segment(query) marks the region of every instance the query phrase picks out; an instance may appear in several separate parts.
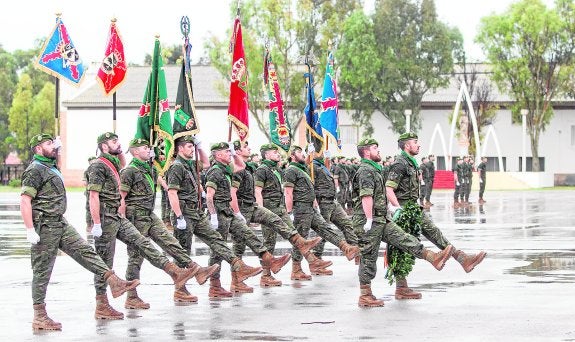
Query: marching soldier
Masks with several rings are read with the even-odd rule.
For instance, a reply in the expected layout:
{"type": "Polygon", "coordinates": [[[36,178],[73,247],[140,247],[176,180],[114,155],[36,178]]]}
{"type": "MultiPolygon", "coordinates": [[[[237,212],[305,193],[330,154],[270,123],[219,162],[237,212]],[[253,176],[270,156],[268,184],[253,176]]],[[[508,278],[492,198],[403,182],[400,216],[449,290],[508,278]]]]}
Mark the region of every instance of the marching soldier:
{"type": "Polygon", "coordinates": [[[463,160],[459,157],[458,156],[456,165],[454,166],[452,171],[454,176],[454,184],[455,182],[454,191],[454,201],[453,208],[456,209],[463,205],[463,203],[460,203],[459,200],[460,194],[463,190],[462,189],[463,175],[463,173],[464,175],[462,163],[463,165],[463,160]]]}
{"type": "Polygon", "coordinates": [[[426,182],[428,177],[427,164],[426,166],[427,161],[427,157],[423,157],[421,160],[421,164],[419,168],[419,173],[420,191],[419,199],[421,207],[426,208],[430,208],[424,204],[424,200],[426,195],[426,182]]]}
{"type": "MultiPolygon", "coordinates": [[[[179,268],[153,247],[149,240],[141,234],[135,226],[125,217],[125,204],[120,194],[120,180],[119,171],[123,166],[124,158],[117,134],[109,132],[100,135],[97,139],[98,148],[101,153],[97,161],[90,165],[87,172],[90,209],[93,222],[92,233],[95,239],[95,250],[109,267],[113,266],[116,238],[130,247],[136,249],[156,267],[163,270],[172,277],[176,288],[181,288],[187,280],[194,276],[198,270],[194,268],[188,269],[179,268]]],[[[95,319],[123,319],[123,313],[116,311],[109,303],[107,298],[104,278],[97,274],[94,279],[97,305],[95,313],[95,319]]]]}
{"type": "Polygon", "coordinates": [[[139,283],[138,279],[127,282],[117,277],[111,269],[102,260],[91,247],[66,220],[63,215],[67,211],[66,192],[63,181],[63,177],[56,164],[56,158],[59,148],[58,141],[48,134],[39,134],[31,139],[30,146],[34,153],[33,161],[23,173],[20,209],[26,230],[27,239],[31,244],[31,262],[33,271],[32,292],[34,315],[32,326],[34,330],[61,330],[61,323],[53,321],[47,314],[45,304],[46,293],[58,250],[62,250],[82,266],[96,275],[106,283],[110,285],[113,297],[117,297],[130,290],[134,289],[139,283]]]}
{"type": "Polygon", "coordinates": [[[479,192],[479,204],[483,204],[486,202],[483,198],[484,190],[485,192],[486,180],[486,179],[487,157],[482,157],[481,159],[481,163],[479,164],[477,168],[479,172],[479,181],[480,185],[479,192]]]}
{"type": "MultiPolygon", "coordinates": [[[[202,267],[192,260],[173,235],[169,233],[162,221],[154,212],[157,182],[159,179],[155,171],[148,162],[150,155],[150,149],[149,142],[144,139],[133,139],[130,143],[129,148],[133,158],[130,164],[120,172],[120,190],[122,198],[125,203],[125,216],[138,230],[142,235],[151,239],[176,260],[178,265],[195,271],[194,277],[200,285],[204,284],[210,275],[217,271],[219,265],[213,265],[208,268],[202,267]]],[[[140,278],[140,270],[144,258],[137,249],[132,246],[128,246],[128,265],[125,276],[128,280],[140,278]]],[[[142,300],[134,289],[128,292],[125,307],[129,309],[147,309],[151,306],[142,300]]],[[[179,302],[197,302],[197,297],[190,295],[184,285],[180,288],[176,288],[174,292],[174,301],[179,302]]]]}
{"type": "Polygon", "coordinates": [[[426,187],[425,200],[425,204],[429,207],[433,206],[433,203],[430,202],[430,198],[433,188],[434,179],[435,175],[435,166],[434,162],[435,160],[435,156],[431,154],[428,156],[427,169],[426,167],[427,173],[427,179],[425,179],[426,187]]]}
{"type": "Polygon", "coordinates": [[[459,198],[461,205],[466,206],[470,203],[467,202],[469,195],[468,193],[469,189],[469,185],[471,174],[471,170],[469,166],[469,156],[463,156],[463,161],[461,165],[461,182],[460,193],[459,198]]]}
{"type": "MultiPolygon", "coordinates": [[[[400,135],[398,142],[398,146],[401,152],[397,157],[395,162],[391,166],[389,177],[386,183],[386,189],[387,199],[392,207],[392,211],[401,210],[401,206],[409,201],[417,202],[419,188],[418,184],[417,167],[415,157],[419,152],[418,136],[414,133],[408,132],[400,135]]],[[[423,223],[421,229],[424,236],[441,250],[445,250],[453,246],[444,236],[440,229],[436,226],[426,212],[422,212],[423,223]]],[[[484,258],[486,253],[482,251],[477,254],[469,255],[460,250],[453,248],[453,256],[461,265],[467,273],[472,271],[484,258]]],[[[409,288],[406,279],[396,279],[396,299],[417,299],[421,298],[421,293],[416,292],[409,288]]]]}
{"type": "Polygon", "coordinates": [[[333,176],[335,184],[337,200],[341,207],[346,209],[347,199],[349,191],[349,180],[350,180],[348,172],[345,167],[345,157],[334,157],[333,176]]]}

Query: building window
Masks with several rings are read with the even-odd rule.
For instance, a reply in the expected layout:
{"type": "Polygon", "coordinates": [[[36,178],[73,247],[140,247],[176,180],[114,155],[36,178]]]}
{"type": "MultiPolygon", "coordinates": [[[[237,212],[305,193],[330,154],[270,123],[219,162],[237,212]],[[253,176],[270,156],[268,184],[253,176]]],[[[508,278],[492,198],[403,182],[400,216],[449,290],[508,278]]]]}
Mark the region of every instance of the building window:
{"type": "MultiPolygon", "coordinates": [[[[528,172],[532,172],[533,170],[532,164],[533,158],[531,157],[527,157],[526,160],[526,171],[528,172]]],[[[544,172],[545,170],[545,158],[543,157],[539,157],[539,160],[540,172],[544,172]]],[[[519,170],[521,173],[522,169],[522,157],[519,157],[519,170]]]]}
{"type": "Polygon", "coordinates": [[[571,125],[571,146],[575,146],[575,125],[571,125]]]}
{"type": "Polygon", "coordinates": [[[358,127],[353,125],[339,125],[341,143],[344,144],[357,144],[359,132],[358,131],[358,127]]]}

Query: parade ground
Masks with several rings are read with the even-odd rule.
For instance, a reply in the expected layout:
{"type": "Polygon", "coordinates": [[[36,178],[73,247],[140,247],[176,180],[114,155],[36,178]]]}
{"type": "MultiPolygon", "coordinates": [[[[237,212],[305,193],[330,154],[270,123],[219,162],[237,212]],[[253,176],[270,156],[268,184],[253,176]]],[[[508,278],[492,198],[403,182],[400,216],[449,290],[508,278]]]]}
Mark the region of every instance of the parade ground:
{"type": "MultiPolygon", "coordinates": [[[[359,292],[357,267],[332,246],[327,245],[325,258],[333,261],[333,276],[318,276],[307,282],[290,280],[291,261],[276,277],[284,282],[280,288],[259,288],[259,276],[245,281],[254,288],[254,292],[219,301],[208,301],[208,284],[200,286],[190,281],[189,290],[199,297],[199,303],[190,305],[175,305],[172,298],[173,286],[169,276],[145,262],[141,273],[140,297],[152,304],[150,310],[127,310],[123,308],[125,296],[111,300],[111,304],[127,316],[123,321],[98,321],[94,320],[95,296],[91,274],[63,253],[57,258],[46,301],[49,315],[64,326],[61,332],[33,332],[31,326],[33,315],[30,284],[32,277],[28,244],[19,211],[19,193],[0,193],[0,335],[0,341],[161,341],[175,340],[350,341],[364,340],[389,341],[575,341],[575,190],[538,190],[517,192],[486,192],[484,205],[473,204],[468,208],[452,209],[452,191],[436,191],[432,196],[431,216],[454,246],[467,252],[486,251],[488,256],[472,273],[466,274],[452,258],[441,272],[419,259],[409,279],[410,286],[424,294],[421,300],[398,301],[394,299],[394,287],[386,282],[382,258],[372,288],[376,297],[384,299],[385,307],[366,309],[357,307],[359,292]]],[[[67,218],[85,237],[84,209],[85,199],[82,192],[69,192],[67,218]]],[[[114,270],[124,278],[127,261],[125,244],[118,242],[114,270]]],[[[193,259],[205,266],[208,260],[206,245],[194,240],[193,259]]],[[[222,284],[229,289],[230,279],[229,265],[224,263],[222,269],[222,284]]],[[[289,243],[283,240],[278,243],[276,254],[288,252],[289,243]]],[[[258,264],[257,258],[251,253],[243,259],[250,265],[258,264]]],[[[475,192],[471,199],[478,201],[475,192]]],[[[425,246],[432,247],[425,239],[425,246]]]]}

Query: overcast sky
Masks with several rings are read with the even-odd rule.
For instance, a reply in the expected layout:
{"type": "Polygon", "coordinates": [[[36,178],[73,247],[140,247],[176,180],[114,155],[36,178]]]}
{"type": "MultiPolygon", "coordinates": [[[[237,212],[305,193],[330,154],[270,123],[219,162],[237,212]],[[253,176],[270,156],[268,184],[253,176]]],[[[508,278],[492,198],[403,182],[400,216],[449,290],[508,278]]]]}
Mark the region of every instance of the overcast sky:
{"type": "MultiPolygon", "coordinates": [[[[180,19],[184,14],[190,18],[193,62],[203,55],[203,41],[212,33],[223,39],[228,39],[225,32],[232,24],[228,11],[230,0],[163,0],[157,1],[143,0],[135,2],[118,0],[114,1],[86,1],[70,0],[28,1],[19,0],[10,2],[0,15],[0,44],[8,51],[33,48],[35,39],[48,36],[55,22],[55,13],[60,12],[70,35],[82,59],[86,62],[99,62],[103,57],[111,17],[117,17],[117,24],[124,42],[126,57],[129,62],[142,63],[146,54],[152,54],[155,34],[159,34],[162,45],[180,44],[182,40],[179,25],[180,19]]],[[[509,0],[435,0],[438,15],[441,20],[460,29],[464,37],[468,60],[483,60],[481,49],[473,43],[479,22],[481,17],[494,13],[504,12],[513,1],[509,0]]],[[[366,11],[373,11],[373,0],[365,0],[366,11]]],[[[553,0],[542,0],[550,6],[553,0]]]]}

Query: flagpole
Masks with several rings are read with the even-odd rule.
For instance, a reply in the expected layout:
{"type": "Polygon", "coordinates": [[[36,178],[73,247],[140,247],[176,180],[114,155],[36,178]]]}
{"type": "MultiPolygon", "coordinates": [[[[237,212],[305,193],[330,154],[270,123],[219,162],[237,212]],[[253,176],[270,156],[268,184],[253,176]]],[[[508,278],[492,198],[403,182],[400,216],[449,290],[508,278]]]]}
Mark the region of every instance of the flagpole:
{"type": "Polygon", "coordinates": [[[113,131],[115,134],[116,130],[116,92],[114,92],[113,95],[113,131]]]}
{"type": "Polygon", "coordinates": [[[55,76],[55,114],[54,112],[55,120],[55,126],[54,133],[55,131],[55,136],[59,136],[59,86],[59,78],[55,76]]]}

